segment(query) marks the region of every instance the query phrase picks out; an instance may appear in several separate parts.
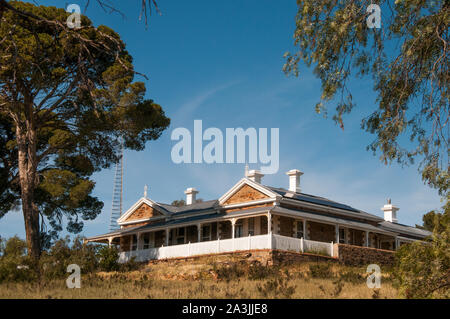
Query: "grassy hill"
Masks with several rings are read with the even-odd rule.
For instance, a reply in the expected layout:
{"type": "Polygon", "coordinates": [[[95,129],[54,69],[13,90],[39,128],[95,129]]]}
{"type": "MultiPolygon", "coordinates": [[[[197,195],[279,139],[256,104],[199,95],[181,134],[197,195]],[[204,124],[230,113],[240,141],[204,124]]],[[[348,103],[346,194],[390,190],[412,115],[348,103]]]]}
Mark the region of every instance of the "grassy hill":
{"type": "Polygon", "coordinates": [[[196,260],[164,262],[139,266],[138,270],[123,272],[97,272],[81,276],[81,289],[68,289],[64,279],[45,280],[40,282],[4,283],[0,285],[0,298],[159,298],[398,298],[397,291],[392,285],[388,269],[382,269],[383,276],[380,289],[369,289],[366,284],[367,273],[365,267],[351,267],[323,262],[273,266],[264,266],[258,263],[243,263],[238,260],[218,261],[211,258],[205,258],[196,260]]]}

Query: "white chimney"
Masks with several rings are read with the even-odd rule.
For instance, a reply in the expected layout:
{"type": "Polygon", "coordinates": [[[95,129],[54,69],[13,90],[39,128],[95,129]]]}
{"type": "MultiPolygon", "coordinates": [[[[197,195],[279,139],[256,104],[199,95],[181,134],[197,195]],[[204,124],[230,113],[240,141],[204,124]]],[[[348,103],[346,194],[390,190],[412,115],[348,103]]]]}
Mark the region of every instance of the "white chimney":
{"type": "Polygon", "coordinates": [[[391,199],[388,199],[388,201],[381,209],[383,212],[384,210],[384,220],[387,221],[396,223],[398,221],[396,212],[400,209],[399,208],[391,204],[391,199]]]}
{"type": "Polygon", "coordinates": [[[293,192],[297,192],[297,193],[301,192],[300,185],[300,176],[304,173],[296,169],[292,169],[286,173],[289,177],[289,191],[293,192]]]}
{"type": "Polygon", "coordinates": [[[186,205],[190,205],[196,202],[196,194],[199,192],[194,188],[187,188],[185,192],[184,192],[186,195],[186,205]]]}
{"type": "Polygon", "coordinates": [[[261,183],[261,180],[264,175],[258,170],[250,170],[247,175],[248,178],[253,181],[259,183],[261,183]]]}

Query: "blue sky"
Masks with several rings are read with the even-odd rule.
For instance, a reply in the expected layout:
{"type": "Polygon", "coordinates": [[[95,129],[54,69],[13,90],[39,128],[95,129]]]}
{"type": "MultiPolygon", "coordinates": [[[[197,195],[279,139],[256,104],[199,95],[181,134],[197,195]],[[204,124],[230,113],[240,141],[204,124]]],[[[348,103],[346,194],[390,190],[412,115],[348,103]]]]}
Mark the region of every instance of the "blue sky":
{"type": "MultiPolygon", "coordinates": [[[[360,120],[375,107],[375,97],[370,80],[353,82],[351,88],[358,107],[347,119],[344,132],[331,120],[315,113],[313,108],[320,98],[320,83],[307,68],[302,68],[300,78],[286,77],[282,71],[284,53],[293,49],[296,7],[295,1],[244,0],[224,1],[179,1],[157,0],[163,16],[152,15],[148,31],[139,20],[139,1],[122,1],[118,6],[126,15],[126,20],[115,14],[107,14],[92,3],[87,13],[95,25],[106,24],[119,33],[133,56],[136,70],[147,75],[150,79],[136,78],[145,82],[148,90],[147,96],[163,106],[172,123],[159,140],[148,143],[144,152],[125,151],[124,206],[125,210],[143,195],[144,184],[149,186],[148,196],[156,201],[169,203],[173,200],[184,198],[184,189],[194,186],[201,193],[197,196],[206,200],[218,198],[243,176],[244,164],[173,164],[170,155],[174,142],[170,140],[171,131],[178,126],[193,130],[194,119],[202,119],[204,129],[217,126],[224,132],[227,127],[280,128],[280,168],[277,174],[264,176],[263,184],[288,188],[287,170],[297,168],[304,172],[301,182],[302,192],[326,197],[382,217],[381,208],[389,197],[400,209],[398,214],[399,222],[412,225],[420,222],[424,213],[442,206],[437,192],[424,185],[415,167],[385,166],[365,148],[375,137],[360,130],[360,120]]],[[[102,214],[96,220],[86,222],[82,234],[88,236],[108,232],[114,172],[112,168],[94,175],[96,184],[95,193],[105,204],[102,214]]],[[[11,212],[0,220],[0,236],[7,237],[17,234],[24,238],[23,218],[20,212],[11,212]]],[[[41,1],[40,3],[62,6],[63,1],[41,1]]],[[[334,107],[332,102],[329,106],[331,112],[334,107]]]]}

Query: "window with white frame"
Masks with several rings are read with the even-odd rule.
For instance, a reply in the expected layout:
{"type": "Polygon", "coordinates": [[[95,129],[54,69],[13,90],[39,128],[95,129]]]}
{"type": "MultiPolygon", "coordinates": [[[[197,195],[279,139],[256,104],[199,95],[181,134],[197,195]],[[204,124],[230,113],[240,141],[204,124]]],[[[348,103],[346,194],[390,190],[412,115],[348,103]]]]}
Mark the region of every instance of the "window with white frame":
{"type": "Polygon", "coordinates": [[[151,248],[150,245],[150,233],[146,233],[142,235],[143,245],[143,249],[147,249],[151,248]]]}
{"type": "Polygon", "coordinates": [[[236,221],[235,228],[235,238],[238,238],[243,236],[243,225],[242,220],[237,222],[236,221]]]}
{"type": "Polygon", "coordinates": [[[346,241],[346,229],[344,228],[340,228],[339,231],[339,243],[340,243],[344,244],[346,241]]]}
{"type": "Polygon", "coordinates": [[[303,221],[297,221],[296,224],[296,238],[303,238],[304,236],[303,225],[303,221]]]}
{"type": "Polygon", "coordinates": [[[133,251],[137,250],[137,235],[132,235],[132,237],[131,250],[133,251]]]}
{"type": "Polygon", "coordinates": [[[186,232],[184,227],[180,228],[177,228],[176,231],[176,244],[184,244],[185,242],[185,236],[186,232]]]}

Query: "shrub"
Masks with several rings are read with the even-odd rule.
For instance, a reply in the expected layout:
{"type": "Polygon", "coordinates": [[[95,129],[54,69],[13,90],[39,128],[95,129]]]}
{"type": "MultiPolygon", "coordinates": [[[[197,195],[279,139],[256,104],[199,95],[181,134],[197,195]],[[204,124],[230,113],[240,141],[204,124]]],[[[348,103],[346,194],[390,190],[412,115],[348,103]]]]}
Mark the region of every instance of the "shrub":
{"type": "Polygon", "coordinates": [[[396,252],[396,261],[395,268],[393,272],[395,285],[399,290],[400,294],[408,298],[450,298],[450,205],[448,202],[445,207],[445,212],[439,224],[434,230],[432,236],[425,242],[415,242],[408,245],[401,246],[396,252]]]}
{"type": "Polygon", "coordinates": [[[130,271],[137,270],[140,268],[141,264],[135,260],[136,258],[137,257],[132,257],[130,260],[124,263],[119,264],[119,271],[125,272],[130,271]]]}
{"type": "Polygon", "coordinates": [[[337,298],[342,291],[344,284],[341,278],[338,279],[334,281],[333,282],[334,287],[332,292],[332,296],[335,298],[337,298]]]}
{"type": "Polygon", "coordinates": [[[218,266],[215,262],[213,265],[213,270],[217,275],[217,279],[222,279],[228,282],[228,281],[236,279],[245,275],[245,272],[241,266],[236,263],[232,263],[231,265],[222,265],[218,266]]]}
{"type": "Polygon", "coordinates": [[[76,237],[73,242],[72,246],[70,246],[70,238],[67,236],[66,238],[57,240],[49,250],[42,253],[40,260],[40,265],[41,275],[45,278],[49,279],[58,278],[63,278],[67,277],[67,267],[71,264],[75,264],[79,266],[82,274],[86,274],[95,271],[98,267],[96,256],[97,247],[90,244],[83,244],[80,237],[76,237]]]}
{"type": "Polygon", "coordinates": [[[82,237],[75,237],[72,242],[68,236],[54,242],[52,246],[48,249],[43,251],[39,260],[37,263],[26,255],[27,250],[25,241],[16,236],[6,240],[2,238],[0,242],[0,282],[25,281],[32,281],[38,279],[62,279],[68,277],[67,268],[70,264],[75,264],[79,266],[82,274],[87,274],[92,273],[100,269],[106,271],[113,271],[118,270],[127,271],[137,269],[138,265],[134,260],[119,266],[118,261],[118,252],[116,247],[111,248],[103,246],[83,243],[82,237]]]}
{"type": "Polygon", "coordinates": [[[339,279],[345,282],[348,282],[352,284],[359,284],[364,283],[365,279],[362,275],[356,272],[352,271],[346,271],[348,272],[344,272],[339,275],[339,279]]]}
{"type": "Polygon", "coordinates": [[[119,262],[118,264],[119,253],[117,248],[113,246],[111,247],[106,246],[102,246],[98,251],[97,253],[97,257],[99,264],[99,266],[100,270],[107,271],[115,271],[119,270],[119,262]]]}
{"type": "Polygon", "coordinates": [[[291,278],[288,272],[289,271],[285,271],[285,277],[280,276],[275,278],[271,280],[266,281],[263,285],[258,285],[257,290],[262,294],[264,298],[291,298],[295,292],[296,288],[295,286],[289,286],[288,283],[290,282],[291,278]]]}
{"type": "MultiPolygon", "coordinates": [[[[15,256],[15,257],[19,256],[23,256],[26,254],[26,250],[27,246],[25,241],[21,239],[16,235],[16,236],[10,238],[6,241],[5,241],[1,250],[2,256],[7,257],[15,256]]],[[[2,244],[3,242],[5,240],[2,240],[2,244]]]]}
{"type": "Polygon", "coordinates": [[[319,264],[309,265],[309,274],[314,278],[324,278],[322,279],[331,278],[335,276],[331,270],[331,268],[330,264],[325,263],[321,263],[319,264]]]}
{"type": "Polygon", "coordinates": [[[255,264],[251,264],[248,270],[248,278],[251,280],[260,280],[275,275],[278,271],[279,270],[274,267],[270,267],[264,266],[259,263],[253,263],[255,264]]]}
{"type": "Polygon", "coordinates": [[[18,237],[14,236],[5,241],[4,238],[1,243],[0,270],[0,283],[4,282],[8,282],[31,281],[37,278],[37,274],[35,265],[31,259],[25,255],[26,253],[26,243],[18,237]]]}

